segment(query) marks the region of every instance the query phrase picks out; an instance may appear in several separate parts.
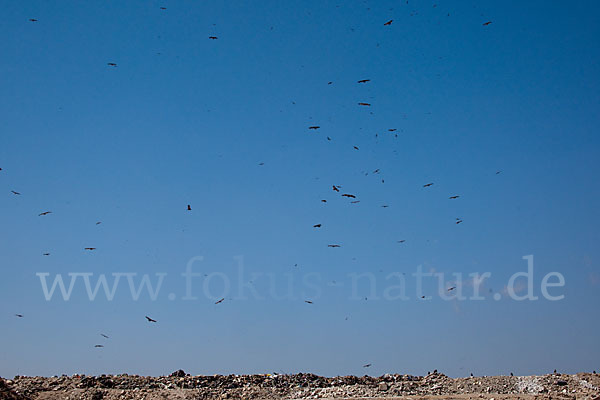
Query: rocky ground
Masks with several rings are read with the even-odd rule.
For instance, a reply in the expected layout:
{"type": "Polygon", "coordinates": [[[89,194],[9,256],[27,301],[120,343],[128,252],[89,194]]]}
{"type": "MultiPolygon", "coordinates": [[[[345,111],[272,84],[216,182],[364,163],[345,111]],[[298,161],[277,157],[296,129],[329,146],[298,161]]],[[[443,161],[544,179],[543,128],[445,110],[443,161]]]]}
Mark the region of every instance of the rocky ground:
{"type": "Polygon", "coordinates": [[[282,375],[265,375],[191,376],[182,371],[178,371],[167,377],[145,377],[133,375],[101,376],[85,376],[81,375],[46,378],[42,377],[16,377],[10,380],[0,378],[0,400],[51,399],[80,399],[99,400],[134,399],[138,400],[173,399],[310,399],[319,398],[342,399],[411,399],[415,400],[490,399],[579,399],[600,400],[600,375],[587,373],[573,375],[555,374],[540,376],[505,376],[458,378],[453,379],[436,372],[425,376],[395,375],[389,374],[379,377],[361,377],[349,376],[329,378],[308,374],[282,375]]]}

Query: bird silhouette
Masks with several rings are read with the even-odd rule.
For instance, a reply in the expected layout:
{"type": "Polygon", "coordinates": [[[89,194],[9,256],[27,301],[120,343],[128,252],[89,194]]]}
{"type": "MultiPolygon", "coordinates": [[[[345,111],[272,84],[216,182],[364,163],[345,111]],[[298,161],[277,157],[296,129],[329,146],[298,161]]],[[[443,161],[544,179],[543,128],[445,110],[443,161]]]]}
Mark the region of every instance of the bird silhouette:
{"type": "Polygon", "coordinates": [[[29,21],[32,22],[36,22],[39,20],[32,18],[30,18],[29,21]]]}
{"type": "Polygon", "coordinates": [[[484,23],[483,22],[483,26],[487,26],[491,24],[492,22],[493,21],[489,21],[484,23]]]}
{"type": "Polygon", "coordinates": [[[371,105],[370,103],[360,102],[359,101],[358,105],[363,106],[371,106],[371,105]]]}
{"type": "Polygon", "coordinates": [[[320,201],[323,203],[327,203],[327,200],[323,199],[320,201]]]}
{"type": "Polygon", "coordinates": [[[95,225],[99,225],[103,222],[99,221],[95,223],[97,224],[95,225]]]}
{"type": "Polygon", "coordinates": [[[334,185],[332,187],[334,191],[339,192],[339,188],[342,186],[338,186],[334,185]]]}
{"type": "Polygon", "coordinates": [[[221,299],[215,302],[215,304],[218,304],[222,303],[225,299],[226,298],[221,298],[221,299]]]}
{"type": "Polygon", "coordinates": [[[19,192],[13,191],[15,190],[11,190],[11,194],[12,193],[15,195],[21,195],[21,193],[19,192]]]}
{"type": "Polygon", "coordinates": [[[157,321],[147,316],[144,317],[146,318],[148,322],[151,322],[156,323],[157,321]]]}
{"type": "Polygon", "coordinates": [[[373,364],[370,363],[368,364],[363,365],[363,368],[368,368],[373,364]]]}
{"type": "Polygon", "coordinates": [[[342,246],[335,244],[331,244],[329,245],[328,246],[328,247],[333,248],[338,248],[342,246]]]}
{"type": "Polygon", "coordinates": [[[430,183],[423,185],[423,187],[429,187],[433,185],[435,183],[430,183]]]}
{"type": "Polygon", "coordinates": [[[403,243],[406,241],[404,240],[398,240],[398,243],[403,243]]]}
{"type": "Polygon", "coordinates": [[[43,253],[43,256],[48,256],[51,254],[49,253],[43,253]]]}
{"type": "Polygon", "coordinates": [[[117,67],[117,64],[112,62],[107,63],[108,66],[117,67]]]}
{"type": "Polygon", "coordinates": [[[83,249],[85,250],[92,251],[97,249],[94,247],[87,247],[83,249]]]}
{"type": "Polygon", "coordinates": [[[357,81],[357,83],[366,83],[370,81],[370,79],[364,79],[357,81]]]}
{"type": "Polygon", "coordinates": [[[50,211],[45,211],[47,212],[43,212],[39,214],[39,216],[43,216],[53,213],[50,211]]]}
{"type": "Polygon", "coordinates": [[[97,348],[102,348],[105,346],[98,344],[93,347],[97,348]]]}
{"type": "Polygon", "coordinates": [[[460,197],[461,196],[456,195],[454,196],[449,197],[449,199],[456,199],[460,197]]]}
{"type": "Polygon", "coordinates": [[[311,126],[307,129],[314,130],[316,130],[320,128],[320,126],[311,126]]]}
{"type": "Polygon", "coordinates": [[[305,300],[305,303],[309,304],[313,304],[313,302],[308,300],[305,300]]]}
{"type": "Polygon", "coordinates": [[[103,337],[108,339],[110,337],[106,335],[101,333],[100,335],[103,337]]]}
{"type": "Polygon", "coordinates": [[[190,211],[192,210],[191,207],[192,206],[188,204],[187,206],[187,210],[190,211]]]}
{"type": "Polygon", "coordinates": [[[352,199],[356,198],[356,196],[351,194],[342,194],[342,197],[354,198],[352,199]]]}
{"type": "Polygon", "coordinates": [[[319,228],[323,225],[321,224],[317,224],[313,225],[313,228],[319,228]]]}
{"type": "Polygon", "coordinates": [[[393,20],[390,20],[386,22],[385,21],[384,26],[388,26],[392,24],[393,20]]]}
{"type": "Polygon", "coordinates": [[[21,314],[15,314],[15,316],[19,318],[22,318],[25,317],[21,314]]]}
{"type": "Polygon", "coordinates": [[[218,37],[214,36],[209,36],[209,39],[214,40],[218,39],[218,37]]]}

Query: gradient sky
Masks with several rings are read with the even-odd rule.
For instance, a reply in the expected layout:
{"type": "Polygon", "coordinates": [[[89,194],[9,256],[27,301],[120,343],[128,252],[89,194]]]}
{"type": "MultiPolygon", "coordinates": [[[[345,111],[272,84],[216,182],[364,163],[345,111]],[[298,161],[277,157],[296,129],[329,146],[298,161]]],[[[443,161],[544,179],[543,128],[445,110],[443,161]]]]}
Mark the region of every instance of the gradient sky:
{"type": "Polygon", "coordinates": [[[600,2],[496,1],[259,1],[60,1],[2,1],[0,54],[0,376],[109,373],[166,374],[180,368],[192,374],[306,372],[328,375],[401,373],[422,374],[435,368],[451,376],[585,371],[600,368],[598,307],[600,303],[599,236],[600,2]],[[380,295],[391,272],[412,274],[420,264],[425,271],[493,273],[484,286],[485,301],[442,301],[434,284],[424,287],[431,299],[418,299],[410,280],[407,284],[408,302],[370,298],[368,285],[359,286],[361,300],[351,300],[349,273],[373,273],[380,295]],[[114,299],[89,301],[80,284],[69,301],[44,299],[37,273],[64,274],[69,272],[167,274],[156,302],[144,295],[134,302],[123,284],[114,299]],[[183,271],[190,257],[205,256],[193,269],[199,273],[224,272],[237,286],[235,256],[243,256],[245,273],[271,274],[274,282],[258,278],[252,285],[266,298],[239,300],[231,293],[221,305],[202,295],[202,277],[193,279],[197,301],[184,301],[183,271]],[[502,293],[510,276],[528,267],[522,256],[534,254],[536,296],[543,276],[552,270],[564,274],[566,285],[551,292],[566,295],[562,301],[494,301],[491,294],[502,293]],[[303,293],[302,276],[318,273],[320,295],[303,293]],[[297,293],[285,299],[272,298],[269,287],[288,294],[288,274],[297,293]],[[330,188],[336,184],[362,202],[353,205],[330,188]],[[157,319],[156,325],[144,321],[145,314],[157,319]]]}

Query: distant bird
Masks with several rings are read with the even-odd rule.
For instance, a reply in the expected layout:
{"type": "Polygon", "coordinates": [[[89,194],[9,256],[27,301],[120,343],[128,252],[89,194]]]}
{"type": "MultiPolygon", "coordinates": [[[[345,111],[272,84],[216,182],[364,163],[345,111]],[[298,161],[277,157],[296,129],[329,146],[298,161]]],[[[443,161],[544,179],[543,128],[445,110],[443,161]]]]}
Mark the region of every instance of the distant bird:
{"type": "Polygon", "coordinates": [[[456,199],[460,197],[461,196],[456,195],[454,196],[449,197],[449,199],[456,199]]]}
{"type": "Polygon", "coordinates": [[[423,185],[423,187],[429,187],[433,185],[435,183],[430,183],[423,185]]]}
{"type": "Polygon", "coordinates": [[[105,346],[98,344],[93,347],[97,348],[102,348],[105,346]]]}
{"type": "Polygon", "coordinates": [[[110,337],[106,335],[101,333],[100,335],[103,337],[108,339],[110,337]]]}
{"type": "Polygon", "coordinates": [[[188,204],[187,206],[187,210],[190,211],[192,210],[191,207],[192,206],[188,204]]]}
{"type": "Polygon", "coordinates": [[[51,254],[49,253],[43,253],[43,256],[48,256],[51,254]]]}
{"type": "Polygon", "coordinates": [[[316,130],[320,128],[320,126],[310,126],[308,129],[316,130]]]}
{"type": "Polygon", "coordinates": [[[380,169],[377,169],[373,171],[373,174],[376,174],[380,172],[380,169]]]}
{"type": "Polygon", "coordinates": [[[330,81],[329,80],[328,85],[330,85],[334,82],[330,81]]]}
{"type": "Polygon", "coordinates": [[[264,165],[264,162],[261,162],[257,165],[262,166],[264,165]]]}
{"type": "Polygon", "coordinates": [[[463,222],[463,220],[458,218],[456,218],[456,224],[459,224],[463,222]]]}
{"type": "Polygon", "coordinates": [[[358,150],[360,149],[356,146],[354,146],[352,147],[356,150],[358,150]]]}
{"type": "Polygon", "coordinates": [[[83,249],[85,250],[92,251],[97,249],[94,247],[87,247],[83,249]]]}
{"type": "Polygon", "coordinates": [[[511,372],[510,375],[511,377],[515,375],[511,372]]]}
{"type": "Polygon", "coordinates": [[[470,376],[473,377],[473,373],[470,373],[470,376]]]}
{"type": "Polygon", "coordinates": [[[223,302],[225,299],[226,298],[222,298],[216,302],[215,303],[215,304],[219,304],[223,302]]]}
{"type": "Polygon", "coordinates": [[[404,243],[406,241],[404,240],[399,240],[396,242],[400,243],[404,243]]]}
{"type": "Polygon", "coordinates": [[[99,221],[95,223],[97,224],[95,225],[99,225],[103,222],[99,221]]]}
{"type": "Polygon", "coordinates": [[[373,364],[370,363],[368,364],[363,365],[363,368],[368,368],[373,364]]]}
{"type": "Polygon", "coordinates": [[[327,140],[329,141],[333,140],[328,136],[327,135],[327,140]]]}
{"type": "Polygon", "coordinates": [[[107,63],[107,65],[113,67],[117,67],[117,64],[112,62],[108,62],[110,63],[107,63]]]}
{"type": "Polygon", "coordinates": [[[423,295],[422,294],[421,299],[425,299],[427,297],[423,295]]]}
{"type": "Polygon", "coordinates": [[[390,20],[385,23],[384,22],[384,26],[388,26],[392,24],[393,20],[390,20]]]}
{"type": "Polygon", "coordinates": [[[447,289],[447,291],[451,291],[457,288],[456,287],[456,286],[452,287],[451,287],[447,289]]]}
{"type": "Polygon", "coordinates": [[[553,372],[555,375],[557,372],[556,368],[553,372]]]}
{"type": "Polygon", "coordinates": [[[338,186],[334,185],[332,187],[334,191],[339,192],[339,188],[342,186],[338,186]]]}
{"type": "Polygon", "coordinates": [[[39,214],[39,216],[43,216],[53,213],[50,211],[45,211],[47,212],[43,212],[39,214]]]}
{"type": "Polygon", "coordinates": [[[144,317],[146,318],[148,322],[151,322],[156,323],[157,321],[147,316],[144,317]]]}
{"type": "Polygon", "coordinates": [[[12,193],[15,195],[21,195],[21,193],[19,192],[13,191],[15,190],[11,190],[11,194],[12,193]]]}
{"type": "Polygon", "coordinates": [[[218,39],[218,37],[214,36],[209,36],[209,39],[214,40],[218,39]]]}
{"type": "Polygon", "coordinates": [[[496,172],[496,175],[500,174],[502,171],[500,170],[496,172]]]}
{"type": "Polygon", "coordinates": [[[327,203],[327,200],[323,199],[322,198],[321,202],[326,203],[327,203]]]}
{"type": "Polygon", "coordinates": [[[338,248],[342,246],[335,244],[331,244],[329,245],[328,246],[328,247],[333,248],[338,248]]]}
{"type": "Polygon", "coordinates": [[[321,224],[317,224],[313,225],[313,228],[319,228],[323,225],[321,224]]]}
{"type": "Polygon", "coordinates": [[[358,105],[363,106],[371,106],[371,105],[370,103],[360,102],[359,101],[358,105]]]}
{"type": "Polygon", "coordinates": [[[310,304],[314,304],[312,301],[306,300],[305,299],[305,303],[310,304]]]}
{"type": "Polygon", "coordinates": [[[357,83],[366,83],[370,81],[370,79],[364,79],[357,81],[357,83]]]}
{"type": "Polygon", "coordinates": [[[390,132],[393,132],[397,130],[396,128],[392,128],[387,130],[390,132]]]}
{"type": "Polygon", "coordinates": [[[160,7],[161,10],[166,10],[166,7],[160,7]]]}
{"type": "Polygon", "coordinates": [[[356,204],[361,202],[357,200],[358,201],[351,201],[351,204],[356,204]]]}
{"type": "Polygon", "coordinates": [[[21,314],[15,314],[15,316],[19,318],[22,318],[25,317],[21,314]]]}
{"type": "Polygon", "coordinates": [[[390,206],[388,205],[383,205],[380,207],[384,208],[388,208],[390,206]]]}
{"type": "Polygon", "coordinates": [[[36,22],[39,20],[32,18],[30,18],[29,21],[32,22],[36,22]]]}
{"type": "Polygon", "coordinates": [[[489,21],[484,23],[483,22],[483,26],[487,26],[491,24],[492,22],[493,21],[489,21]]]}
{"type": "Polygon", "coordinates": [[[354,198],[352,199],[356,198],[356,196],[351,194],[342,194],[342,197],[354,198]]]}

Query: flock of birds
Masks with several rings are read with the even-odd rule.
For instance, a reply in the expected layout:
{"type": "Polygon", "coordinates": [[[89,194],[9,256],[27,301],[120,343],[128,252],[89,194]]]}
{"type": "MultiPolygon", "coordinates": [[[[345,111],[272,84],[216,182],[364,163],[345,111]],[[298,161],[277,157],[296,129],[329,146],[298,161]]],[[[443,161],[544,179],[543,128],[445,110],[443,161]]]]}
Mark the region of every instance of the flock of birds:
{"type": "MultiPolygon", "coordinates": [[[[356,204],[360,203],[355,194],[341,192],[342,186],[333,184],[331,190],[344,198],[349,199],[351,204],[356,204]]],[[[359,85],[367,85],[372,79],[361,79],[356,81],[359,85]]],[[[113,68],[117,68],[118,64],[110,60],[106,66],[113,68]]],[[[360,107],[371,107],[371,103],[363,102],[357,102],[360,107]]],[[[422,185],[423,189],[431,188],[435,182],[429,182],[422,185]]],[[[37,215],[43,217],[52,214],[52,211],[43,211],[37,215]]],[[[307,129],[317,131],[322,127],[318,125],[311,125],[307,129]]],[[[146,315],[145,318],[148,323],[156,323],[158,321],[146,315]]],[[[460,198],[460,195],[453,194],[448,197],[449,200],[456,200],[460,198]]],[[[339,248],[342,246],[337,243],[332,243],[327,245],[330,248],[339,248]]],[[[382,24],[387,27],[391,26],[394,20],[391,19],[382,24]]],[[[323,227],[322,223],[313,224],[313,228],[318,229],[323,227]]],[[[20,192],[11,189],[11,193],[16,196],[21,196],[20,192]]],[[[455,224],[461,224],[464,219],[456,217],[455,224]]],[[[84,251],[94,251],[97,247],[85,247],[84,251]]],[[[208,40],[218,40],[217,36],[212,35],[208,36],[208,40]]],[[[102,333],[99,335],[106,339],[111,339],[108,335],[102,333]]],[[[25,315],[17,313],[15,317],[23,319],[25,315]]],[[[95,344],[94,348],[103,348],[104,344],[95,344]]],[[[38,22],[37,18],[30,18],[29,21],[33,23],[38,22]]],[[[483,22],[483,26],[491,25],[492,21],[483,22]]],[[[397,128],[391,128],[387,130],[392,133],[396,132],[397,128]]],[[[223,302],[226,298],[222,298],[214,303],[219,304],[223,302]]],[[[192,211],[192,207],[188,203],[186,211],[192,211]]],[[[373,364],[369,363],[362,366],[368,369],[373,364]]],[[[372,174],[379,174],[381,170],[375,169],[372,174]]],[[[447,289],[449,292],[457,288],[454,286],[447,289]]],[[[308,304],[315,304],[310,300],[303,301],[308,304]]],[[[166,7],[160,7],[160,11],[167,11],[166,7]]],[[[405,243],[405,239],[396,241],[399,243],[405,243]]],[[[359,150],[359,146],[353,146],[354,150],[359,150]]],[[[327,203],[327,199],[322,199],[321,203],[327,203]]],[[[43,256],[50,256],[50,253],[45,252],[43,256]]],[[[331,141],[332,137],[326,136],[327,140],[331,141]]],[[[389,205],[380,206],[386,209],[389,205]]],[[[385,179],[381,179],[381,183],[385,183],[385,179]]],[[[503,171],[497,171],[496,174],[499,174],[503,171]]],[[[96,225],[102,224],[99,220],[96,225]]],[[[262,162],[258,165],[265,165],[262,162]]],[[[423,300],[427,297],[422,296],[423,300]]],[[[329,85],[334,82],[328,82],[329,85]]]]}

